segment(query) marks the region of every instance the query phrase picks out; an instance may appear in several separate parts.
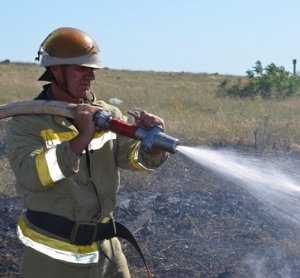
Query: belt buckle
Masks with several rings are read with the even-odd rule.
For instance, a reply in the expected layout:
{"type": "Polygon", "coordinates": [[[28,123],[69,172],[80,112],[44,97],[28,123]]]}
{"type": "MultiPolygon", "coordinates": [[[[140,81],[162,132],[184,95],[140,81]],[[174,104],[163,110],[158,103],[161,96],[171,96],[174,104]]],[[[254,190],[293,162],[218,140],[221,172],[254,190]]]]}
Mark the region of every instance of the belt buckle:
{"type": "Polygon", "coordinates": [[[97,223],[83,222],[76,222],[73,226],[71,233],[70,239],[73,244],[80,245],[89,245],[96,241],[97,235],[97,229],[98,231],[97,223]]]}

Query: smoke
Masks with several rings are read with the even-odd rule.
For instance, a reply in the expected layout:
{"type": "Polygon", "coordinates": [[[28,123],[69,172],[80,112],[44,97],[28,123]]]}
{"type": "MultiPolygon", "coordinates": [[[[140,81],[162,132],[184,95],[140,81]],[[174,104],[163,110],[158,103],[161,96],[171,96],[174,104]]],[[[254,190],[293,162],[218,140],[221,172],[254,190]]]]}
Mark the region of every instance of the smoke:
{"type": "Polygon", "coordinates": [[[274,269],[276,270],[276,278],[292,278],[292,268],[288,261],[286,254],[284,253],[282,249],[278,247],[274,247],[254,253],[248,254],[243,261],[242,264],[245,265],[248,270],[248,277],[259,278],[263,278],[270,277],[270,269],[274,274],[274,269]]]}

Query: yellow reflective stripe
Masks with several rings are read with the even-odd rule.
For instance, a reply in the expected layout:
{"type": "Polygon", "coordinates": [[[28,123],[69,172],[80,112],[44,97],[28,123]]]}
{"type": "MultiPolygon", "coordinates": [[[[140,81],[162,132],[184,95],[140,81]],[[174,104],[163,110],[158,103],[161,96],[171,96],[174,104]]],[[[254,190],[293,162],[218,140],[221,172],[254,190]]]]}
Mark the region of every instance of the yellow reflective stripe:
{"type": "Polygon", "coordinates": [[[38,174],[40,180],[42,185],[47,186],[51,185],[55,182],[65,178],[59,166],[57,159],[55,146],[61,143],[61,142],[68,141],[72,139],[77,136],[78,132],[74,130],[63,132],[56,132],[52,129],[41,130],[41,137],[43,138],[46,145],[47,151],[43,151],[36,156],[36,167],[38,174]]]}
{"type": "MultiPolygon", "coordinates": [[[[79,133],[74,130],[73,130],[65,132],[55,132],[55,131],[51,129],[41,130],[41,137],[43,138],[47,148],[52,148],[62,142],[69,141],[76,137],[79,133]]],[[[102,148],[105,143],[111,140],[117,139],[116,138],[116,134],[110,131],[105,132],[103,131],[99,131],[95,133],[95,134],[88,147],[90,151],[91,150],[96,150],[102,148]]]]}
{"type": "Polygon", "coordinates": [[[96,241],[90,245],[80,246],[52,238],[37,232],[27,226],[23,216],[21,216],[18,222],[18,236],[21,241],[25,245],[34,249],[53,258],[65,261],[84,264],[89,263],[97,263],[99,259],[98,249],[96,241]]]}
{"type": "Polygon", "coordinates": [[[57,159],[56,152],[56,148],[52,148],[45,151],[41,151],[40,153],[36,155],[35,162],[36,168],[40,181],[43,186],[48,186],[53,184],[53,183],[65,178],[65,177],[59,166],[57,159]]]}
{"type": "Polygon", "coordinates": [[[56,148],[54,148],[47,150],[45,153],[45,157],[47,164],[49,173],[52,180],[54,182],[58,181],[64,178],[66,178],[65,177],[58,163],[57,158],[56,152],[56,148]]]}
{"type": "Polygon", "coordinates": [[[58,137],[62,142],[71,140],[72,139],[76,137],[76,136],[80,133],[74,130],[71,131],[65,132],[60,132],[56,133],[58,137]]]}
{"type": "Polygon", "coordinates": [[[106,131],[96,131],[94,137],[92,138],[98,138],[102,136],[105,132],[106,131]]]}
{"type": "Polygon", "coordinates": [[[49,172],[48,167],[46,160],[44,151],[43,151],[36,155],[35,162],[36,168],[40,181],[43,186],[48,186],[53,184],[53,180],[52,180],[49,172]]]}
{"type": "Polygon", "coordinates": [[[52,238],[45,235],[37,232],[29,227],[28,226],[25,221],[24,216],[21,216],[18,221],[18,225],[21,229],[23,234],[31,239],[35,241],[49,246],[58,249],[66,251],[68,251],[76,253],[85,253],[92,252],[98,250],[96,241],[90,245],[76,245],[63,241],[52,238]]]}
{"type": "Polygon", "coordinates": [[[101,149],[104,145],[106,143],[109,141],[116,139],[116,134],[110,131],[106,132],[97,132],[94,137],[89,144],[88,147],[89,150],[96,150],[101,149]]]}
{"type": "Polygon", "coordinates": [[[143,165],[143,164],[139,162],[138,157],[139,145],[139,141],[132,146],[132,150],[130,152],[128,157],[129,159],[130,165],[136,170],[142,171],[143,170],[149,170],[148,168],[143,165]]]}
{"type": "Polygon", "coordinates": [[[69,131],[65,132],[55,132],[55,131],[51,129],[41,130],[41,136],[44,140],[45,143],[48,149],[55,146],[65,141],[69,141],[76,137],[78,134],[78,132],[74,130],[69,131]]]}

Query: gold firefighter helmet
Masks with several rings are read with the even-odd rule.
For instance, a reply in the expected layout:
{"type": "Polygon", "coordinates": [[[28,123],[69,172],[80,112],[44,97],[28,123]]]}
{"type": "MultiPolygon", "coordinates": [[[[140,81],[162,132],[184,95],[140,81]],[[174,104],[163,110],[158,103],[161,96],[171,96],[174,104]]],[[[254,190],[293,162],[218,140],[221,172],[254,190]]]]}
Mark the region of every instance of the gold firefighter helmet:
{"type": "MultiPolygon", "coordinates": [[[[100,51],[95,41],[87,34],[79,29],[67,27],[63,27],[57,29],[50,33],[42,43],[39,49],[38,54],[36,60],[40,61],[40,65],[47,68],[50,66],[59,65],[78,65],[97,69],[101,68],[101,65],[99,55],[100,51]]],[[[39,80],[45,80],[50,81],[49,71],[47,69],[45,73],[39,80]]]]}

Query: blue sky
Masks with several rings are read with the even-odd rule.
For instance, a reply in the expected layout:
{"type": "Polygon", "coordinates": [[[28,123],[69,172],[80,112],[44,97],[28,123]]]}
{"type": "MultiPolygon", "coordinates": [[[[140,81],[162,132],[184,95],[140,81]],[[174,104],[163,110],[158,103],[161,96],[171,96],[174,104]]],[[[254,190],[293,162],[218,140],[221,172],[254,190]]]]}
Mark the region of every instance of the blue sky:
{"type": "Polygon", "coordinates": [[[102,51],[102,59],[104,66],[120,69],[170,71],[181,71],[236,74],[244,74],[247,69],[251,68],[258,59],[265,65],[273,62],[292,71],[292,58],[298,59],[300,68],[300,0],[279,1],[275,0],[222,0],[181,0],[138,0],[119,1],[115,0],[64,1],[60,0],[44,1],[26,0],[1,1],[0,32],[1,36],[0,53],[0,61],[7,58],[13,61],[23,61],[32,62],[41,41],[54,29],[61,26],[76,27],[85,31],[94,37],[99,44],[102,51]]]}

